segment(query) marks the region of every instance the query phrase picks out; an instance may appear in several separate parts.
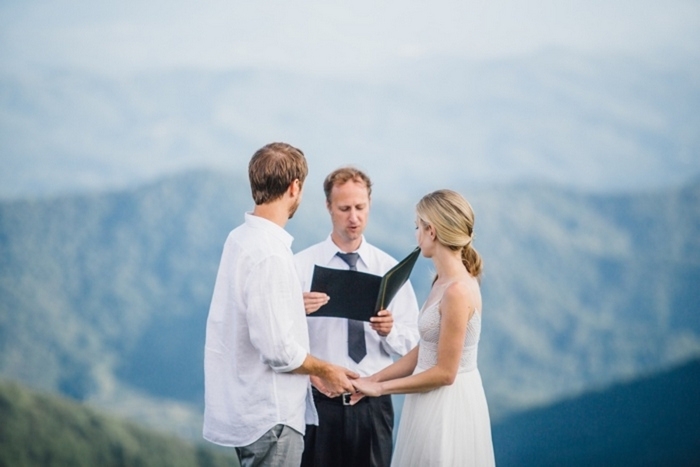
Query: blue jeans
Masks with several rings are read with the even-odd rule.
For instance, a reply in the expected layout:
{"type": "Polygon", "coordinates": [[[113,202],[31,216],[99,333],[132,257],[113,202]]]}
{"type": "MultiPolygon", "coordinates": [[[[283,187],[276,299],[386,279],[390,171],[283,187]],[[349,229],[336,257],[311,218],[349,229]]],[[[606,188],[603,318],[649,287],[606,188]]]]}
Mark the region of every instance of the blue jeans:
{"type": "Polygon", "coordinates": [[[275,466],[286,467],[298,467],[301,462],[302,453],[304,448],[304,442],[302,434],[291,428],[285,425],[279,423],[250,445],[236,448],[241,467],[275,466]]]}

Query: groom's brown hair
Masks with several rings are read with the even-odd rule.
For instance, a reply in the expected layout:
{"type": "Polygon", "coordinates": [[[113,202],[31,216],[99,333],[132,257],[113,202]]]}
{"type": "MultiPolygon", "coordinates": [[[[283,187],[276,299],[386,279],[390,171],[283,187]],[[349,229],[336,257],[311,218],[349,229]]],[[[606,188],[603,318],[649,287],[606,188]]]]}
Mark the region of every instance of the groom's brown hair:
{"type": "Polygon", "coordinates": [[[308,172],[308,167],[304,154],[301,150],[286,143],[275,142],[267,145],[256,151],[249,163],[249,178],[253,200],[258,205],[269,203],[278,199],[284,194],[294,180],[299,180],[302,187],[308,172]]]}

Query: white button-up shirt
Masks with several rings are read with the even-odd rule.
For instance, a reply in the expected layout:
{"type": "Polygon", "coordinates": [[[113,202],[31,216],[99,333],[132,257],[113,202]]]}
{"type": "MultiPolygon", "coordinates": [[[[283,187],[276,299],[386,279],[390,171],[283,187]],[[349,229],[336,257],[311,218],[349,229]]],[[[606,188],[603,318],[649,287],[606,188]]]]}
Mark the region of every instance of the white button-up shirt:
{"type": "Polygon", "coordinates": [[[288,373],[302,365],[309,352],[309,342],[302,294],[291,251],[292,236],[281,227],[263,218],[246,213],[245,222],[230,233],[224,246],[207,321],[204,364],[205,376],[205,403],[203,437],[214,443],[227,446],[243,446],[253,443],[276,424],[285,424],[303,434],[306,424],[317,424],[318,420],[311,396],[308,376],[288,373]]]}
{"type": "MultiPolygon", "coordinates": [[[[412,287],[409,280],[399,291],[388,308],[393,313],[394,323],[391,333],[383,337],[369,327],[369,323],[364,322],[367,354],[358,364],[349,357],[347,347],[347,319],[326,317],[307,317],[311,354],[319,358],[350,369],[364,376],[368,376],[381,370],[393,362],[392,357],[401,357],[417,345],[419,338],[417,327],[418,313],[418,304],[412,287]]],[[[309,292],[312,280],[314,265],[338,269],[350,268],[336,253],[340,251],[329,235],[327,239],[296,254],[294,259],[304,291],[309,292]]],[[[398,262],[381,250],[369,244],[363,237],[360,247],[357,251],[359,258],[356,267],[360,271],[382,276],[398,262]]]]}

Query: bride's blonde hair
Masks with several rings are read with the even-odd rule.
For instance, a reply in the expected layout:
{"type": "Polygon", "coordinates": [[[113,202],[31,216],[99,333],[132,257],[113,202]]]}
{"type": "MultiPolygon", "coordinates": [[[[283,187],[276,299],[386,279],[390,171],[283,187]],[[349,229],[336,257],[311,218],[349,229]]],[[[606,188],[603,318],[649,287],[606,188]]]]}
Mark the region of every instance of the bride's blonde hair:
{"type": "Polygon", "coordinates": [[[473,246],[474,230],[474,212],[468,201],[455,191],[443,189],[425,195],[419,202],[416,207],[417,216],[424,229],[431,224],[435,229],[438,242],[453,250],[461,250],[462,262],[469,273],[476,278],[480,278],[482,271],[482,258],[473,246]]]}

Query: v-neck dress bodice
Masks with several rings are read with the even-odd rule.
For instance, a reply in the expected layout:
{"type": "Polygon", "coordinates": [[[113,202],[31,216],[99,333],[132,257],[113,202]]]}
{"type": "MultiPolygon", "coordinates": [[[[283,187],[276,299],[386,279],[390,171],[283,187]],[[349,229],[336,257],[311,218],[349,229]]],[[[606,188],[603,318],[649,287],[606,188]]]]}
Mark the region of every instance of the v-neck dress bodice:
{"type": "MultiPolygon", "coordinates": [[[[439,306],[441,302],[438,301],[420,311],[418,326],[420,335],[418,362],[417,366],[422,369],[427,369],[437,364],[438,340],[439,340],[441,316],[439,306]]],[[[481,327],[481,314],[477,309],[469,321],[462,351],[458,373],[468,372],[477,369],[477,364],[478,344],[480,339],[481,327]]]]}

